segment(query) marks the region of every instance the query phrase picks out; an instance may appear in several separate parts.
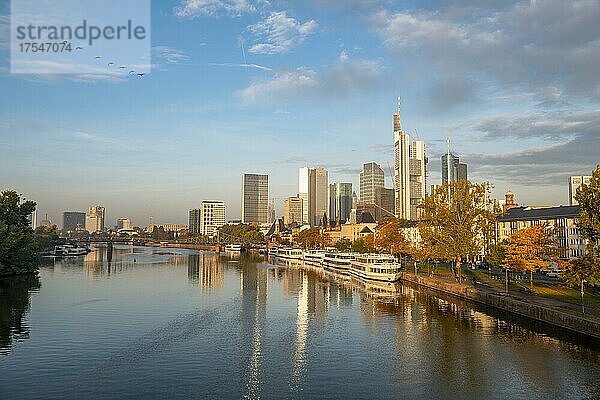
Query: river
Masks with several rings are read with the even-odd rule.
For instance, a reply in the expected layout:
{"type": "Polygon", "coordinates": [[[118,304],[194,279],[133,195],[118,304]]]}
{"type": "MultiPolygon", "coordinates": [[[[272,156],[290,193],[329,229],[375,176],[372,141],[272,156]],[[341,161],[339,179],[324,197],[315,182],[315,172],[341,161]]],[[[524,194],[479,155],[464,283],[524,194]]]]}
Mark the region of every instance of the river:
{"type": "Polygon", "coordinates": [[[105,249],[98,248],[84,258],[52,261],[40,269],[39,279],[0,280],[0,399],[77,399],[278,398],[545,399],[567,399],[600,398],[600,344],[557,329],[421,289],[402,285],[373,285],[330,274],[313,267],[273,265],[261,257],[248,255],[222,255],[179,249],[116,246],[111,263],[105,259],[105,249]]]}

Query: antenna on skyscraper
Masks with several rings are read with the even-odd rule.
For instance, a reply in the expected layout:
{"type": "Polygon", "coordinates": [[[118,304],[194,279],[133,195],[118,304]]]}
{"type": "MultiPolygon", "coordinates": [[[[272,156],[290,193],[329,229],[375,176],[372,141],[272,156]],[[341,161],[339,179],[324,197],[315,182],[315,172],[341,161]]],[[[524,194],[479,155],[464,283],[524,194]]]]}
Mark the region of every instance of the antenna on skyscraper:
{"type": "Polygon", "coordinates": [[[421,140],[419,133],[417,129],[415,129],[415,132],[416,140],[421,140]]]}
{"type": "Polygon", "coordinates": [[[397,99],[398,103],[397,108],[398,106],[398,113],[399,119],[398,117],[399,122],[399,126],[400,130],[402,130],[401,125],[401,99],[400,95],[397,99]]]}

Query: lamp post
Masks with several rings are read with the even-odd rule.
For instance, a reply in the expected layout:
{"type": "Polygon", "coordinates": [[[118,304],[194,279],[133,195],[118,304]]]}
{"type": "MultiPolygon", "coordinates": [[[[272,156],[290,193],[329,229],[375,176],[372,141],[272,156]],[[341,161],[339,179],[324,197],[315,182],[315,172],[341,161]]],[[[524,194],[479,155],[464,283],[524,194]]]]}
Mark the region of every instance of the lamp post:
{"type": "Polygon", "coordinates": [[[584,296],[584,283],[586,283],[586,281],[585,279],[581,279],[581,297],[582,313],[585,314],[584,296]]]}

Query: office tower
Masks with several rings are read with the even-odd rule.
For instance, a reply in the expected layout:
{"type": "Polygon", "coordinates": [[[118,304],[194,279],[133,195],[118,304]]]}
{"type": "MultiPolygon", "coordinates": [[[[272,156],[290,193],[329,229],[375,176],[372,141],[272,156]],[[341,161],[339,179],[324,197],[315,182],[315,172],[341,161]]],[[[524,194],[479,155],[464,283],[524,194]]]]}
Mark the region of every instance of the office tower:
{"type": "Polygon", "coordinates": [[[303,199],[298,196],[294,197],[289,197],[284,200],[284,223],[287,227],[293,224],[301,225],[303,222],[303,199]]]}
{"type": "Polygon", "coordinates": [[[313,226],[320,226],[323,216],[327,214],[328,210],[328,171],[320,167],[304,167],[299,169],[299,195],[303,202],[303,223],[313,226]]]}
{"type": "Polygon", "coordinates": [[[98,206],[92,206],[89,208],[85,226],[86,226],[86,230],[90,233],[101,232],[105,230],[105,208],[101,206],[97,205],[98,206]]]}
{"type": "Polygon", "coordinates": [[[583,185],[589,185],[591,180],[591,176],[570,176],[569,179],[569,205],[579,205],[575,197],[577,193],[577,189],[583,185]]]}
{"type": "Polygon", "coordinates": [[[463,163],[460,163],[460,158],[456,156],[450,152],[450,145],[448,141],[448,149],[447,153],[443,155],[441,159],[442,163],[442,185],[446,183],[454,182],[468,179],[467,174],[467,165],[463,163]]]}
{"type": "Polygon", "coordinates": [[[330,186],[330,207],[329,216],[331,221],[339,221],[343,223],[349,220],[352,207],[353,198],[352,183],[332,183],[330,186]]]}
{"type": "Polygon", "coordinates": [[[199,216],[199,234],[210,236],[212,237],[216,235],[218,229],[225,225],[225,204],[221,201],[202,201],[199,216]]]}
{"type": "Polygon", "coordinates": [[[375,203],[375,192],[377,188],[385,187],[385,177],[383,169],[379,165],[374,162],[364,163],[361,173],[360,171],[360,200],[365,203],[375,203]]]}
{"type": "Polygon", "coordinates": [[[398,111],[393,115],[394,135],[394,181],[395,203],[395,211],[396,217],[403,219],[412,220],[418,219],[417,207],[425,197],[426,193],[427,160],[424,141],[418,140],[411,141],[410,136],[402,130],[400,108],[400,99],[398,102],[398,111]]]}
{"type": "Polygon", "coordinates": [[[392,217],[395,215],[394,210],[394,197],[395,199],[394,189],[381,187],[376,189],[375,194],[375,203],[377,207],[377,212],[375,216],[378,221],[381,218],[388,217],[392,217]]]}
{"type": "Polygon", "coordinates": [[[268,212],[269,194],[268,175],[258,174],[243,174],[242,191],[242,223],[251,223],[268,224],[268,212]]]}
{"type": "MultiPolygon", "coordinates": [[[[37,227],[37,205],[33,212],[29,215],[28,220],[29,220],[31,229],[35,230],[37,227]]],[[[84,216],[85,217],[85,213],[84,216]]],[[[85,220],[85,218],[83,219],[85,220]]]]}
{"type": "Polygon", "coordinates": [[[118,218],[116,222],[116,229],[119,230],[121,229],[128,230],[132,229],[132,224],[130,219],[128,218],[118,218]]]}
{"type": "Polygon", "coordinates": [[[200,218],[201,210],[199,209],[190,209],[188,213],[188,227],[190,234],[196,235],[200,234],[200,218]]]}
{"type": "Polygon", "coordinates": [[[70,232],[78,230],[83,230],[86,226],[86,212],[78,212],[64,211],[62,217],[62,230],[66,232],[70,232]]]}
{"type": "Polygon", "coordinates": [[[275,206],[273,201],[270,201],[268,205],[268,223],[271,224],[275,221],[276,215],[275,210],[275,206]]]}

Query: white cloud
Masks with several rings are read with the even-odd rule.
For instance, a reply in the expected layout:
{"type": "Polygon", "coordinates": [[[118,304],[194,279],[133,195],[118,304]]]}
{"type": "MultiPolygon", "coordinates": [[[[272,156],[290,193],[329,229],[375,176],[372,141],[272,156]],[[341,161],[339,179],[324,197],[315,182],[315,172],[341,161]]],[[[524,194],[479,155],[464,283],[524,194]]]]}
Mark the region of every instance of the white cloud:
{"type": "Polygon", "coordinates": [[[242,90],[238,93],[242,100],[246,102],[251,103],[274,97],[295,97],[303,93],[315,91],[319,86],[319,84],[315,77],[315,72],[299,69],[297,70],[279,72],[274,75],[271,79],[258,81],[253,83],[248,87],[242,90]]]}
{"type": "Polygon", "coordinates": [[[238,16],[256,11],[256,7],[247,0],[183,0],[181,4],[174,9],[174,13],[177,17],[184,18],[195,18],[201,16],[209,16],[222,13],[233,16],[238,16]]]}
{"type": "Polygon", "coordinates": [[[312,20],[302,23],[292,17],[288,17],[285,11],[280,12],[273,12],[261,22],[248,27],[249,31],[257,36],[257,42],[248,50],[252,53],[257,54],[277,54],[289,52],[293,47],[303,43],[306,38],[315,31],[318,25],[316,21],[312,20]]]}
{"type": "Polygon", "coordinates": [[[272,101],[278,99],[290,99],[315,96],[322,98],[344,98],[350,95],[375,87],[380,83],[383,69],[381,63],[375,60],[350,60],[348,56],[340,58],[335,64],[325,66],[320,72],[303,68],[293,70],[277,71],[272,77],[255,81],[248,87],[238,92],[239,97],[246,103],[260,103],[272,101]]]}
{"type": "Polygon", "coordinates": [[[166,46],[153,46],[152,49],[152,56],[167,64],[177,64],[182,62],[189,61],[189,57],[181,50],[173,48],[166,46]]]}

